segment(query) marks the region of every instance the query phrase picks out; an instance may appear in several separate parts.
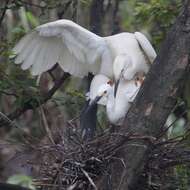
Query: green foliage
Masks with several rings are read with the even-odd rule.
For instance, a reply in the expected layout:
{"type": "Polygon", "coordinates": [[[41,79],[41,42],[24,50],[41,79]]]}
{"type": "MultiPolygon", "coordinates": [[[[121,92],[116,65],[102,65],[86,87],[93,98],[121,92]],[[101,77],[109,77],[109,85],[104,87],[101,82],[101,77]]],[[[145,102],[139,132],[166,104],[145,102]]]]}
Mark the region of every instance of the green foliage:
{"type": "Polygon", "coordinates": [[[10,177],[9,177],[7,181],[7,183],[12,184],[19,185],[23,187],[30,188],[32,190],[36,190],[35,186],[33,185],[32,178],[28,176],[22,175],[14,175],[10,177]]]}
{"type": "Polygon", "coordinates": [[[90,5],[91,1],[92,0],[80,0],[80,2],[88,6],[90,5]]]}
{"type": "Polygon", "coordinates": [[[124,13],[126,20],[124,20],[124,24],[126,28],[130,28],[131,24],[133,26],[132,30],[143,30],[147,31],[152,35],[153,39],[153,44],[157,46],[161,43],[165,37],[168,30],[172,25],[176,17],[179,13],[182,4],[181,0],[150,0],[145,1],[141,0],[129,0],[129,1],[126,6],[129,7],[126,9],[127,13],[124,13]]]}
{"type": "Polygon", "coordinates": [[[36,27],[40,24],[38,20],[32,13],[32,12],[27,11],[26,14],[27,19],[30,24],[31,24],[32,28],[36,27]]]}
{"type": "Polygon", "coordinates": [[[68,90],[64,93],[56,93],[56,94],[52,99],[58,106],[63,112],[67,113],[69,118],[73,118],[79,116],[81,112],[83,106],[85,102],[85,97],[83,93],[79,91],[69,89],[71,90],[68,90]]]}
{"type": "MultiPolygon", "coordinates": [[[[24,106],[26,102],[30,101],[31,106],[37,102],[35,101],[39,101],[39,92],[38,88],[36,84],[36,79],[30,76],[29,71],[24,71],[20,69],[20,67],[15,65],[14,63],[14,59],[15,55],[14,56],[11,50],[15,43],[27,32],[25,26],[24,28],[24,23],[20,22],[19,23],[19,24],[12,28],[11,32],[12,34],[12,41],[9,39],[4,38],[0,43],[0,56],[1,60],[0,71],[0,96],[5,95],[9,95],[15,99],[12,99],[13,104],[12,107],[13,109],[17,107],[22,107],[24,106]]],[[[26,13],[25,9],[22,9],[22,13],[19,17],[24,17],[25,21],[33,28],[35,27],[39,24],[38,19],[34,16],[32,12],[28,11],[26,13]]],[[[19,1],[14,5],[16,6],[20,6],[19,1]]]]}
{"type": "MultiPolygon", "coordinates": [[[[46,20],[47,22],[50,14],[49,10],[60,9],[70,1],[68,0],[61,0],[23,1],[20,0],[16,1],[10,1],[8,8],[14,11],[18,11],[21,7],[25,7],[23,15],[18,18],[18,13],[14,19],[17,20],[17,24],[12,28],[11,33],[13,37],[11,42],[5,34],[4,39],[0,41],[0,56],[1,60],[0,69],[0,99],[3,94],[11,94],[11,101],[13,96],[14,98],[11,109],[23,107],[29,100],[31,107],[35,107],[36,102],[40,102],[40,98],[44,98],[39,95],[39,90],[36,84],[36,78],[34,78],[27,72],[22,71],[19,66],[15,66],[9,58],[12,54],[11,50],[15,43],[27,32],[21,17],[23,16],[29,27],[30,30],[46,20]],[[38,17],[34,15],[43,15],[44,17],[38,17]]],[[[126,1],[120,1],[121,25],[125,27],[127,31],[132,32],[138,30],[145,32],[149,36],[153,43],[154,47],[158,48],[165,37],[168,30],[173,23],[181,8],[182,0],[128,0],[126,1]]],[[[64,115],[68,115],[68,119],[79,116],[85,101],[84,93],[81,89],[77,90],[73,90],[73,84],[69,83],[65,86],[69,87],[64,92],[58,91],[52,99],[64,115]]],[[[178,166],[176,169],[176,178],[179,182],[178,186],[180,190],[184,190],[187,189],[189,173],[189,166],[178,166]]],[[[19,175],[9,178],[8,182],[16,184],[26,185],[26,187],[33,188],[32,184],[32,180],[30,177],[19,175]]],[[[173,126],[172,130],[170,131],[169,138],[172,138],[184,134],[185,130],[179,120],[173,126]]],[[[99,126],[104,129],[108,125],[105,112],[105,107],[101,107],[97,113],[99,126]]],[[[188,103],[190,106],[190,93],[189,82],[186,86],[185,96],[188,103]]],[[[89,7],[92,0],[80,0],[82,5],[89,7]]],[[[39,133],[39,125],[36,129],[36,134],[39,133]]],[[[35,121],[40,121],[37,117],[35,121]]]]}
{"type": "Polygon", "coordinates": [[[27,73],[29,72],[24,72],[19,69],[15,67],[13,71],[10,67],[9,74],[6,74],[0,67],[0,79],[1,77],[0,84],[0,89],[1,95],[4,94],[11,94],[16,98],[14,102],[14,105],[19,107],[20,106],[24,106],[25,103],[29,100],[34,99],[38,99],[39,95],[39,93],[38,89],[36,85],[36,81],[33,77],[32,79],[27,73]]]}
{"type": "Polygon", "coordinates": [[[176,170],[176,182],[174,183],[178,182],[177,187],[178,185],[178,189],[183,190],[185,190],[189,189],[189,179],[190,173],[189,166],[187,165],[178,165],[175,170],[176,170]]]}
{"type": "Polygon", "coordinates": [[[149,27],[150,31],[152,31],[154,36],[156,36],[154,40],[155,40],[155,44],[159,44],[165,37],[166,34],[168,30],[172,25],[175,19],[179,12],[181,5],[181,1],[179,0],[173,0],[175,1],[167,0],[159,0],[161,1],[154,0],[150,0],[148,3],[138,2],[136,7],[135,10],[135,15],[137,19],[137,23],[141,26],[145,26],[149,27]]]}

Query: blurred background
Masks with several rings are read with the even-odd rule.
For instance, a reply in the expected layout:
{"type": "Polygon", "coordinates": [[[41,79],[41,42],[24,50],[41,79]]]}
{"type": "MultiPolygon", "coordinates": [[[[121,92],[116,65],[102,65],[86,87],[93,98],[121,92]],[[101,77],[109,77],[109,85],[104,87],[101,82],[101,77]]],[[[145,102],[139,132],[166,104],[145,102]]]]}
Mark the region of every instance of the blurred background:
{"type": "MultiPolygon", "coordinates": [[[[53,69],[54,79],[49,73],[45,73],[39,78],[31,76],[29,72],[21,70],[19,66],[15,65],[11,58],[12,54],[11,50],[19,39],[27,33],[31,31],[37,26],[41,24],[63,18],[72,20],[84,27],[102,36],[106,36],[125,31],[130,32],[140,31],[146,35],[151,42],[158,53],[167,32],[174,22],[180,10],[183,0],[39,0],[1,0],[0,7],[0,112],[0,116],[4,118],[10,116],[9,125],[1,123],[0,134],[0,169],[0,175],[2,180],[6,180],[15,174],[22,173],[21,170],[30,175],[28,168],[19,168],[14,164],[19,162],[23,163],[32,155],[22,156],[18,156],[18,160],[15,161],[15,154],[22,150],[22,145],[27,139],[26,134],[39,140],[38,141],[32,140],[34,146],[43,141],[47,141],[47,137],[51,140],[48,134],[48,129],[64,131],[66,127],[72,125],[73,120],[77,123],[82,109],[85,102],[85,95],[87,91],[88,80],[68,77],[52,97],[49,97],[44,104],[43,99],[53,86],[55,80],[59,80],[64,72],[60,68],[53,69]],[[27,111],[21,111],[27,102],[31,103],[27,111]],[[10,161],[14,157],[13,162],[10,161]]],[[[190,103],[190,84],[188,79],[184,90],[179,98],[175,108],[168,118],[166,125],[170,127],[166,138],[172,138],[181,135],[185,135],[188,127],[190,113],[188,108],[190,103]]],[[[188,165],[177,166],[174,171],[175,175],[172,189],[189,189],[189,166],[188,165]]],[[[98,111],[98,126],[102,129],[108,128],[108,123],[105,112],[105,110],[102,106],[98,111]]],[[[23,176],[17,180],[27,180],[23,176]]]]}

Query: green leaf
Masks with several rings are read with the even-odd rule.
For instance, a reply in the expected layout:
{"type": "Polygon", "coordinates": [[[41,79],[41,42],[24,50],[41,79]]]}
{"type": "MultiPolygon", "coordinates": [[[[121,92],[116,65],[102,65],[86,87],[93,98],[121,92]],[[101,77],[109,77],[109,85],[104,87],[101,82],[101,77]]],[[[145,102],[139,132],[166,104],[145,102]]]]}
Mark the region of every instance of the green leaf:
{"type": "Polygon", "coordinates": [[[33,28],[38,26],[40,24],[37,18],[30,12],[26,12],[26,16],[29,22],[32,26],[33,28]]]}
{"type": "Polygon", "coordinates": [[[32,190],[36,190],[35,186],[33,185],[32,178],[29,176],[23,175],[17,174],[19,175],[14,175],[8,178],[7,183],[12,184],[19,185],[23,187],[30,188],[32,190]]]}

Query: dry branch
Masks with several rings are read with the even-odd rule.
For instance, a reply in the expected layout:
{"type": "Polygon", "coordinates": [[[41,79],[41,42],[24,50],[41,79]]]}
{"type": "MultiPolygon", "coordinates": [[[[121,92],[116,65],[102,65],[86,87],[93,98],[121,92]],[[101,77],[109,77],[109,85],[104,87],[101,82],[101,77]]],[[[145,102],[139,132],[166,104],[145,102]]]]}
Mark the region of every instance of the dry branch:
{"type": "Polygon", "coordinates": [[[5,3],[5,5],[2,11],[2,13],[0,17],[0,27],[1,27],[3,20],[5,16],[6,10],[8,9],[8,5],[10,0],[6,0],[5,3]]]}
{"type": "MultiPolygon", "coordinates": [[[[40,101],[35,100],[35,102],[34,103],[34,99],[32,99],[32,98],[26,102],[23,106],[16,109],[16,110],[6,116],[11,120],[14,120],[21,116],[25,111],[32,109],[34,109],[47,102],[61,86],[64,82],[70,75],[68,73],[64,73],[62,77],[54,82],[54,86],[45,94],[41,97],[40,101]]],[[[7,126],[11,127],[12,126],[11,123],[4,119],[5,118],[0,116],[0,127],[7,126]]]]}
{"type": "MultiPolygon", "coordinates": [[[[166,39],[161,48],[161,50],[152,67],[141,90],[140,91],[134,104],[128,114],[124,125],[119,129],[119,133],[137,133],[142,136],[146,135],[156,137],[159,135],[168,116],[175,104],[180,91],[188,74],[190,74],[189,70],[190,32],[190,1],[185,1],[184,8],[168,34],[166,39]]],[[[117,162],[112,163],[112,177],[113,189],[127,190],[130,189],[142,189],[142,187],[138,187],[136,183],[144,168],[144,167],[148,160],[148,156],[152,146],[150,143],[142,142],[142,146],[121,146],[125,144],[125,138],[120,137],[117,142],[121,147],[119,151],[118,156],[124,161],[126,168],[117,162]]],[[[101,186],[101,189],[106,189],[106,181],[104,180],[104,187],[101,186]]]]}
{"type": "Polygon", "coordinates": [[[0,183],[0,189],[5,190],[31,190],[29,188],[25,188],[21,186],[17,185],[15,185],[4,183],[0,183]]]}

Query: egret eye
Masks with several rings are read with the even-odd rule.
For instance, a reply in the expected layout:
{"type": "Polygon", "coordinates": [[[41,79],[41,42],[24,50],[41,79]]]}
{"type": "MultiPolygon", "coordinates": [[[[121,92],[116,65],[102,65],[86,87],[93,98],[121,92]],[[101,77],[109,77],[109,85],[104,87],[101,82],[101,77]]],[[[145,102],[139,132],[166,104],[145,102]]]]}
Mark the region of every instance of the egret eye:
{"type": "Polygon", "coordinates": [[[105,95],[107,92],[107,90],[105,90],[104,93],[105,95]]]}
{"type": "Polygon", "coordinates": [[[110,80],[106,83],[109,84],[111,87],[113,84],[113,82],[114,81],[110,80]]]}

